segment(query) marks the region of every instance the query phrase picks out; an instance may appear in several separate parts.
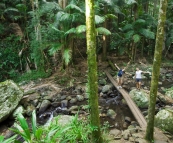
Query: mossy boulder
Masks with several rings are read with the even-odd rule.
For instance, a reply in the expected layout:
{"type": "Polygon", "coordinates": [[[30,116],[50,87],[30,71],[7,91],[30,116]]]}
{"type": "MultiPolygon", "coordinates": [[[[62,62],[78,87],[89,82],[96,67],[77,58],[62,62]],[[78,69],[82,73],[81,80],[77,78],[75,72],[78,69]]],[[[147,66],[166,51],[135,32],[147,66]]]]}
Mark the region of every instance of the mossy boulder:
{"type": "Polygon", "coordinates": [[[143,90],[140,90],[140,91],[136,89],[132,89],[134,90],[131,90],[129,94],[130,96],[137,105],[138,107],[143,108],[147,108],[149,103],[149,97],[147,93],[143,90]]]}
{"type": "Polygon", "coordinates": [[[173,110],[168,109],[164,109],[160,111],[156,114],[155,119],[155,126],[159,128],[167,131],[173,134],[173,110]]]}
{"type": "Polygon", "coordinates": [[[11,80],[6,80],[8,81],[2,82],[0,84],[0,122],[4,121],[15,109],[18,106],[19,102],[21,99],[23,95],[23,90],[15,83],[11,80]]]}

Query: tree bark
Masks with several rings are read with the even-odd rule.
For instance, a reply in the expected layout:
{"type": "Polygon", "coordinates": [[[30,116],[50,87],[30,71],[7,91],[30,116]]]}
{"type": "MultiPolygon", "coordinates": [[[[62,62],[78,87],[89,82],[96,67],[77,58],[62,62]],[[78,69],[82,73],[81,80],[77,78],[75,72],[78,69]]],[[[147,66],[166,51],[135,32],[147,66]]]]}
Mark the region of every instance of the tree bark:
{"type": "Polygon", "coordinates": [[[156,99],[158,84],[159,77],[160,71],[161,60],[162,54],[162,49],[164,42],[163,44],[164,38],[164,28],[166,17],[167,1],[169,0],[160,0],[160,5],[159,12],[158,23],[157,32],[156,41],[154,57],[153,66],[152,78],[151,82],[150,95],[150,99],[148,113],[148,119],[146,133],[145,138],[150,142],[152,142],[154,138],[153,136],[154,130],[154,123],[155,109],[156,99]]]}
{"type": "Polygon", "coordinates": [[[92,130],[92,137],[93,143],[102,143],[103,141],[101,134],[100,125],[99,113],[98,106],[98,80],[97,71],[96,52],[96,33],[94,19],[95,14],[94,13],[94,0],[85,0],[86,8],[86,28],[87,46],[87,53],[88,75],[88,83],[87,87],[88,89],[87,91],[89,95],[90,114],[90,118],[91,126],[95,128],[97,128],[92,130]]]}

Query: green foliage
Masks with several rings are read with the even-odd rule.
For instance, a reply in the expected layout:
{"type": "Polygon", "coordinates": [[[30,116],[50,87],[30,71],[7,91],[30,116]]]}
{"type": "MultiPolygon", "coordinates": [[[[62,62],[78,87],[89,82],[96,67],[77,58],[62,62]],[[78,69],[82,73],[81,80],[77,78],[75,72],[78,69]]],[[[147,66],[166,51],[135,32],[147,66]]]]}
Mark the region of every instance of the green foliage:
{"type": "Polygon", "coordinates": [[[25,73],[24,74],[20,76],[15,78],[14,80],[17,82],[26,81],[35,80],[39,78],[45,78],[50,76],[51,75],[51,71],[48,71],[47,73],[43,71],[39,71],[33,70],[32,71],[25,73]]]}
{"type": "Polygon", "coordinates": [[[155,39],[155,33],[149,30],[150,29],[145,29],[141,28],[143,29],[139,29],[139,32],[144,36],[149,39],[155,39]]]}
{"type": "Polygon", "coordinates": [[[96,28],[96,30],[98,33],[99,34],[107,35],[111,35],[111,32],[107,29],[103,27],[100,27],[96,28]]]}
{"type": "Polygon", "coordinates": [[[0,143],[14,143],[15,139],[17,136],[18,135],[15,135],[9,138],[4,140],[4,136],[0,136],[0,143]]]}

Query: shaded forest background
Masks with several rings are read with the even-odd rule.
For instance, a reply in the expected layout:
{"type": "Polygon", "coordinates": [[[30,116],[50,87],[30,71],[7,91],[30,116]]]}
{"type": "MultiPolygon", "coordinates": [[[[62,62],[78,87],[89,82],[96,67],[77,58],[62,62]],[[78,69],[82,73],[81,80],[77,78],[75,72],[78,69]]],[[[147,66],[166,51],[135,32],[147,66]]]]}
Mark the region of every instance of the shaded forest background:
{"type": "MultiPolygon", "coordinates": [[[[81,62],[75,59],[79,57],[86,59],[86,40],[85,9],[85,1],[81,0],[31,0],[17,0],[13,1],[9,0],[1,0],[0,5],[0,81],[3,81],[7,79],[21,80],[31,78],[45,77],[48,76],[58,68],[64,70],[68,70],[68,65],[75,65],[76,62],[81,62]]],[[[96,36],[97,51],[97,55],[101,55],[101,60],[103,61],[107,60],[109,55],[113,54],[118,57],[122,56],[127,56],[134,62],[139,58],[147,57],[147,59],[152,61],[154,55],[155,39],[157,27],[159,3],[157,0],[95,0],[95,19],[97,38],[96,36]]],[[[163,52],[162,51],[163,57],[169,60],[173,60],[173,1],[169,1],[168,5],[167,14],[163,52]]]]}

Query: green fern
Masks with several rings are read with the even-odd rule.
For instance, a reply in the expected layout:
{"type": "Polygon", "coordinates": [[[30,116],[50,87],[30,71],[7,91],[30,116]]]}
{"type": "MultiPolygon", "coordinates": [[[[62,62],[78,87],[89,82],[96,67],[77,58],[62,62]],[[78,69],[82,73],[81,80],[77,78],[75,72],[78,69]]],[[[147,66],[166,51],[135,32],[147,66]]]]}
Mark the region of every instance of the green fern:
{"type": "Polygon", "coordinates": [[[69,30],[65,32],[65,36],[69,34],[73,34],[76,33],[76,28],[73,28],[69,29],[69,30]]]}
{"type": "Polygon", "coordinates": [[[134,30],[131,30],[126,33],[125,34],[125,38],[129,39],[133,36],[134,32],[134,30]]]}
{"type": "Polygon", "coordinates": [[[49,54],[52,55],[58,51],[62,48],[64,44],[62,43],[55,43],[57,44],[52,44],[52,46],[49,51],[49,54]]]}

